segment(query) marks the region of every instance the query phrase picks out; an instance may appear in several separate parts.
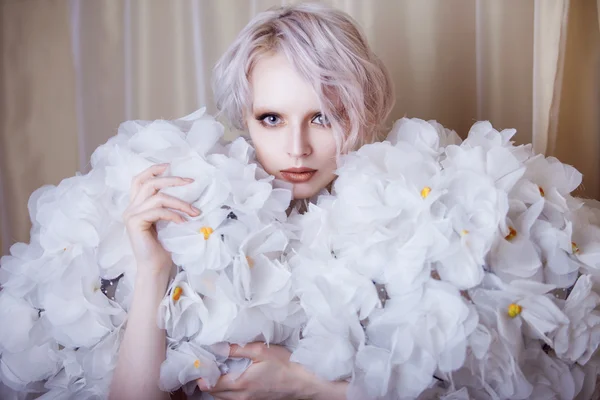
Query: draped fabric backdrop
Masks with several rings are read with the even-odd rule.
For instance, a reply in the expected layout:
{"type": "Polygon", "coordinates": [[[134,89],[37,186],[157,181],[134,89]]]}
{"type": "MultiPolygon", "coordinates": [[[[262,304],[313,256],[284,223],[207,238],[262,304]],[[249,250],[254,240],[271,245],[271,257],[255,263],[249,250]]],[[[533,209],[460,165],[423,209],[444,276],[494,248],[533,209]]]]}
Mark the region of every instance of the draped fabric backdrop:
{"type": "MultiPolygon", "coordinates": [[[[212,66],[246,23],[256,13],[286,1],[257,0],[0,0],[0,247],[5,255],[13,242],[28,241],[30,225],[26,203],[32,191],[44,184],[56,184],[62,179],[87,170],[92,150],[115,134],[119,123],[128,119],[176,118],[205,105],[211,113],[215,112],[210,83],[212,66]]],[[[348,12],[358,21],[374,49],[389,68],[395,84],[397,102],[389,122],[404,116],[434,119],[464,135],[475,120],[488,119],[498,128],[518,128],[517,143],[533,142],[536,150],[576,166],[585,176],[581,196],[600,198],[600,0],[331,0],[327,2],[348,12]]]]}

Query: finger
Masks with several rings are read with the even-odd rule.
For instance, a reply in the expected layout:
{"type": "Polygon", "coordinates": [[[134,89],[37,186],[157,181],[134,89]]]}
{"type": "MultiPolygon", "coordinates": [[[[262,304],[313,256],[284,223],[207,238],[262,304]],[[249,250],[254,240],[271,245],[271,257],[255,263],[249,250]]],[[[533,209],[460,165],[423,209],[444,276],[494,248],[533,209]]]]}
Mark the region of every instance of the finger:
{"type": "Polygon", "coordinates": [[[176,223],[182,223],[186,221],[184,217],[174,211],[164,208],[155,208],[146,210],[134,215],[129,219],[128,223],[133,226],[135,226],[139,229],[143,230],[148,228],[156,222],[161,220],[166,221],[170,221],[176,223]]]}
{"type": "Polygon", "coordinates": [[[141,185],[138,191],[136,196],[133,198],[132,203],[139,204],[157,193],[162,189],[167,187],[180,186],[186,185],[195,181],[191,178],[175,177],[159,177],[147,180],[141,185]]]}
{"type": "Polygon", "coordinates": [[[207,381],[201,378],[197,380],[197,384],[201,391],[206,392],[211,394],[218,393],[238,391],[242,389],[241,385],[239,380],[233,380],[230,376],[226,374],[221,376],[216,383],[216,384],[211,387],[210,388],[207,381]]]}
{"type": "Polygon", "coordinates": [[[130,191],[130,200],[133,200],[136,196],[140,188],[145,181],[161,174],[166,170],[169,165],[167,162],[163,164],[157,164],[150,167],[143,171],[139,174],[135,176],[132,180],[130,191]]]}
{"type": "Polygon", "coordinates": [[[256,342],[247,344],[243,347],[235,344],[230,345],[230,357],[248,358],[255,362],[259,361],[263,361],[263,357],[265,353],[268,348],[266,344],[262,342],[256,342]]]}
{"type": "Polygon", "coordinates": [[[163,193],[159,193],[148,199],[137,208],[138,212],[139,212],[155,208],[167,208],[180,211],[189,215],[193,217],[200,215],[200,210],[188,203],[182,200],[172,196],[163,193]]]}

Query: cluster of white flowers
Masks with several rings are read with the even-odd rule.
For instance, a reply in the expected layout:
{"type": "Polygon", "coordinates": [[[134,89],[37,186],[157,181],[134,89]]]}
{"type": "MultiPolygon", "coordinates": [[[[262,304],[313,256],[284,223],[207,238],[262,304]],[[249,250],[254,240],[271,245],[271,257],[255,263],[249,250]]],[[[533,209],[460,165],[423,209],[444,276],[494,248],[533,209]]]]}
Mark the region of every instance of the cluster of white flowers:
{"type": "Polygon", "coordinates": [[[287,216],[292,192],[257,165],[253,148],[242,138],[225,143],[222,126],[202,110],[177,121],[132,121],[122,124],[118,134],[92,154],[92,171],[37,190],[29,200],[32,225],[30,244],[16,243],[0,263],[0,398],[87,399],[106,397],[126,322],[137,268],[122,217],[128,205],[132,178],[153,164],[169,163],[168,175],[193,178],[193,184],[163,190],[201,209],[201,214],[182,223],[157,223],[158,239],[171,254],[177,269],[158,310],[157,324],[167,332],[168,349],[158,385],[167,392],[181,387],[190,395],[199,377],[213,385],[223,373],[240,374],[250,361],[229,359],[229,343],[243,344],[253,341],[282,344],[293,350],[292,358],[327,380],[349,380],[350,399],[589,399],[600,371],[600,206],[571,197],[582,177],[574,168],[533,153],[530,146],[513,146],[514,130],[496,131],[488,122],[475,123],[465,141],[437,123],[411,119],[399,119],[385,142],[371,144],[343,157],[332,194],[322,194],[306,213],[287,216]]]}
{"type": "Polygon", "coordinates": [[[274,186],[273,179],[255,161],[253,149],[242,137],[228,144],[222,140],[223,127],[202,110],[177,121],[130,121],[121,125],[118,134],[93,152],[91,172],[64,180],[57,186],[47,186],[37,190],[30,198],[29,207],[32,225],[30,244],[17,243],[11,249],[11,254],[2,258],[0,274],[0,397],[20,399],[33,396],[45,399],[86,399],[106,397],[123,332],[135,282],[136,266],[122,217],[128,205],[132,178],[153,164],[170,162],[169,175],[191,178],[195,181],[186,187],[169,188],[163,191],[191,203],[201,210],[201,214],[181,224],[159,223],[157,227],[159,240],[172,253],[177,272],[160,307],[157,323],[167,331],[168,346],[167,357],[161,368],[160,386],[165,390],[174,390],[189,382],[185,390],[193,392],[195,379],[203,377],[213,384],[223,372],[241,371],[248,365],[243,360],[227,361],[230,346],[225,342],[243,344],[255,340],[293,345],[297,341],[303,313],[293,294],[291,276],[285,257],[291,233],[285,221],[291,198],[290,188],[274,186]]]}
{"type": "Polygon", "coordinates": [[[581,184],[581,173],[553,158],[534,154],[530,146],[514,146],[511,140],[515,130],[495,131],[488,122],[475,123],[465,140],[436,123],[411,118],[397,121],[385,142],[368,145],[343,157],[331,195],[323,196],[305,214],[294,217],[302,230],[291,263],[295,288],[308,319],[292,359],[308,367],[327,380],[348,379],[350,399],[551,399],[590,399],[600,368],[597,350],[600,343],[600,208],[594,203],[585,204],[570,193],[581,184]]]}

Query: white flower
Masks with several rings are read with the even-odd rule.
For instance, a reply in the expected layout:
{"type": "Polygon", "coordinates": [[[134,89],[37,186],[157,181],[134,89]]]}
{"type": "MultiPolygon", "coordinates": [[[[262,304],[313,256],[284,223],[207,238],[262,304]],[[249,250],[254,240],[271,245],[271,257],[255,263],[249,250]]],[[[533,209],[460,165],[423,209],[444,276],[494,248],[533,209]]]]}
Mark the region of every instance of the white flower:
{"type": "Polygon", "coordinates": [[[108,225],[109,217],[107,219],[106,204],[110,200],[104,195],[107,191],[104,182],[103,172],[94,170],[84,176],[77,176],[63,180],[57,187],[49,189],[37,189],[41,192],[35,196],[37,201],[30,201],[31,213],[35,220],[40,226],[40,243],[46,252],[60,252],[65,248],[75,245],[90,247],[98,246],[100,237],[108,225]]]}
{"type": "Polygon", "coordinates": [[[13,352],[24,351],[28,346],[32,345],[32,341],[30,337],[30,333],[36,323],[39,319],[39,311],[34,308],[23,299],[15,297],[5,290],[0,291],[0,325],[2,328],[0,331],[0,354],[4,351],[9,351],[13,352]]]}
{"type": "Polygon", "coordinates": [[[334,227],[331,221],[331,211],[336,202],[336,197],[329,195],[319,197],[317,204],[309,203],[307,213],[292,215],[288,221],[295,229],[295,233],[298,237],[293,242],[294,252],[298,253],[318,259],[325,260],[329,259],[331,256],[333,244],[334,227]]]}
{"type": "Polygon", "coordinates": [[[536,400],[559,399],[574,399],[580,389],[581,385],[572,374],[568,365],[561,360],[551,357],[544,352],[537,342],[528,347],[525,351],[522,358],[523,370],[529,382],[533,385],[533,389],[529,399],[536,400]]]}
{"type": "Polygon", "coordinates": [[[192,204],[198,208],[204,213],[210,213],[221,207],[228,199],[232,188],[232,184],[227,178],[224,172],[217,169],[204,159],[198,156],[194,156],[178,160],[173,160],[165,174],[168,175],[195,179],[194,182],[181,186],[174,186],[163,189],[162,192],[168,195],[175,197],[192,204]]]}
{"type": "Polygon", "coordinates": [[[469,291],[469,295],[480,313],[486,317],[489,325],[496,327],[503,340],[514,345],[522,343],[523,335],[536,339],[540,339],[551,346],[551,341],[547,335],[557,329],[562,325],[570,323],[567,316],[555,305],[547,294],[554,286],[526,280],[514,280],[508,284],[503,282],[492,274],[487,274],[484,283],[481,288],[477,288],[469,291]],[[493,318],[497,319],[494,325],[493,318]]]}
{"type": "Polygon", "coordinates": [[[540,199],[545,201],[544,214],[546,219],[558,228],[562,227],[564,216],[571,209],[579,206],[579,203],[570,196],[570,193],[580,185],[582,180],[582,174],[577,171],[574,167],[562,163],[554,157],[550,157],[546,158],[542,155],[538,155],[531,158],[525,162],[526,170],[522,180],[516,185],[511,195],[528,204],[534,203],[540,199]]]}
{"type": "Polygon", "coordinates": [[[445,128],[435,121],[426,121],[416,118],[403,118],[396,121],[386,139],[394,145],[401,141],[409,143],[415,147],[420,152],[434,156],[437,156],[447,146],[452,144],[459,145],[462,141],[456,132],[445,128]]]}
{"type": "MultiPolygon", "coordinates": [[[[456,288],[445,282],[430,279],[423,286],[401,296],[393,296],[386,301],[384,308],[375,310],[370,316],[366,330],[367,344],[390,351],[393,379],[396,392],[408,397],[415,397],[429,385],[436,370],[448,372],[458,369],[463,365],[466,356],[467,338],[477,325],[477,316],[474,309],[468,306],[456,288]]],[[[365,369],[370,366],[366,363],[357,367],[365,369]]]]}
{"type": "Polygon", "coordinates": [[[63,271],[55,271],[54,276],[43,285],[39,286],[39,296],[45,315],[52,326],[53,335],[60,344],[67,347],[92,346],[99,342],[104,336],[113,331],[115,327],[121,324],[125,316],[124,312],[116,303],[112,302],[102,293],[98,267],[92,255],[86,251],[73,258],[63,271]]]}
{"type": "Polygon", "coordinates": [[[136,270],[136,264],[132,249],[130,244],[125,225],[119,221],[114,221],[107,228],[106,234],[102,236],[96,253],[100,270],[100,274],[103,279],[114,279],[120,275],[125,273],[134,275],[136,270]]]}
{"type": "Polygon", "coordinates": [[[484,140],[483,144],[479,141],[474,141],[470,136],[460,146],[452,145],[447,147],[444,154],[445,158],[441,162],[444,170],[467,171],[471,171],[477,174],[489,177],[497,189],[507,193],[511,190],[523,175],[525,171],[525,169],[509,149],[502,147],[500,142],[484,140]]]}
{"type": "Polygon", "coordinates": [[[517,278],[532,278],[540,273],[542,266],[542,262],[535,245],[530,238],[530,231],[533,225],[539,217],[544,205],[543,201],[538,201],[527,208],[523,202],[513,201],[508,216],[508,230],[497,237],[488,256],[488,264],[491,270],[505,281],[517,278]]]}
{"type": "Polygon", "coordinates": [[[48,257],[43,257],[44,251],[35,235],[31,237],[31,244],[20,243],[16,243],[10,247],[10,255],[4,256],[0,259],[0,285],[3,291],[12,293],[15,297],[24,297],[28,295],[33,291],[38,280],[38,275],[39,271],[44,270],[44,266],[48,261],[48,257]]]}
{"type": "MultiPolygon", "coordinates": [[[[274,178],[270,176],[266,179],[259,179],[260,173],[259,174],[260,167],[256,164],[248,164],[252,150],[243,138],[239,138],[229,145],[230,155],[219,154],[211,155],[208,160],[223,176],[225,181],[229,182],[231,193],[231,207],[246,213],[260,211],[269,197],[273,188],[271,182],[274,178]],[[232,153],[235,157],[231,157],[232,153]]],[[[291,191],[290,196],[291,201],[291,191]]]]}
{"type": "Polygon", "coordinates": [[[180,272],[171,284],[159,307],[159,326],[165,328],[171,339],[176,342],[192,339],[199,344],[208,345],[224,340],[227,330],[237,314],[237,306],[227,298],[221,287],[226,283],[226,276],[220,276],[213,271],[206,271],[206,273],[198,276],[198,280],[203,284],[206,289],[197,293],[189,283],[186,272],[180,272]]]}
{"type": "Polygon", "coordinates": [[[569,324],[560,326],[553,335],[553,347],[557,355],[562,359],[569,362],[577,362],[582,365],[585,365],[596,351],[600,343],[600,312],[594,309],[600,304],[600,296],[592,290],[593,284],[590,275],[582,275],[578,280],[562,307],[563,311],[569,319],[569,324]]]}
{"type": "Polygon", "coordinates": [[[352,313],[347,313],[332,315],[327,318],[318,316],[309,320],[303,330],[303,336],[291,356],[290,361],[302,364],[318,376],[328,380],[340,380],[349,378],[353,371],[357,349],[364,344],[364,332],[359,322],[352,313]]]}
{"type": "MultiPolygon", "coordinates": [[[[234,258],[231,273],[231,286],[222,286],[228,297],[239,306],[238,315],[231,325],[227,336],[227,340],[234,343],[246,343],[251,341],[260,340],[271,344],[275,338],[278,323],[284,323],[289,315],[294,315],[299,308],[299,304],[293,300],[291,273],[279,260],[283,258],[283,253],[288,244],[288,239],[280,226],[272,224],[249,235],[240,246],[239,254],[234,258]]],[[[278,334],[277,343],[283,340],[278,334]]]]}
{"type": "Polygon", "coordinates": [[[598,281],[600,278],[600,208],[597,204],[589,203],[571,213],[571,217],[573,222],[572,245],[572,250],[573,254],[584,266],[586,272],[593,275],[598,281]]]}
{"type": "Polygon", "coordinates": [[[446,217],[452,226],[452,231],[449,235],[450,242],[443,253],[438,256],[436,268],[442,280],[449,281],[461,289],[467,289],[475,286],[480,283],[483,278],[483,267],[486,255],[492,246],[499,228],[504,224],[508,209],[508,201],[505,192],[496,189],[493,181],[488,177],[466,169],[453,172],[445,177],[446,193],[438,200],[447,208],[446,217]]]}
{"type": "Polygon", "coordinates": [[[442,231],[447,230],[447,224],[441,220],[443,210],[435,207],[436,201],[444,192],[439,189],[439,165],[432,157],[424,156],[407,143],[399,142],[395,147],[385,142],[364,146],[354,154],[346,156],[334,186],[335,201],[318,203],[328,210],[316,232],[335,232],[331,236],[323,238],[330,246],[336,257],[353,261],[364,274],[375,280],[383,280],[386,266],[407,255],[406,250],[399,256],[397,248],[411,244],[426,249],[425,257],[430,258],[441,250],[447,242],[442,231]]]}
{"type": "Polygon", "coordinates": [[[162,329],[166,329],[168,337],[175,341],[188,340],[192,338],[203,329],[204,325],[209,319],[209,312],[204,303],[201,296],[193,290],[186,280],[186,272],[182,271],[175,277],[167,291],[167,294],[160,303],[159,308],[158,326],[162,329]]]}
{"type": "Polygon", "coordinates": [[[47,342],[46,343],[31,346],[24,350],[19,352],[3,352],[0,361],[0,381],[17,391],[25,391],[28,387],[35,386],[33,383],[46,379],[58,372],[60,365],[51,356],[52,353],[58,350],[57,343],[47,342]]]}
{"type": "Polygon", "coordinates": [[[213,116],[205,113],[206,108],[204,107],[174,122],[187,133],[186,139],[189,144],[199,155],[204,156],[210,153],[223,151],[223,146],[219,141],[222,137],[224,133],[224,126],[216,120],[213,116]]]}
{"type": "Polygon", "coordinates": [[[480,335],[480,339],[485,338],[486,350],[480,354],[469,353],[464,366],[459,370],[449,374],[455,387],[467,387],[472,395],[478,394],[473,398],[514,399],[528,400],[533,388],[524,375],[514,353],[520,351],[514,345],[503,340],[495,329],[489,329],[480,324],[478,331],[486,334],[480,335]]]}
{"type": "Polygon", "coordinates": [[[221,375],[219,365],[227,359],[229,354],[229,347],[227,344],[217,345],[210,347],[201,346],[193,342],[184,342],[174,348],[168,347],[166,358],[161,366],[159,386],[162,391],[173,391],[186,384],[200,378],[205,379],[210,386],[214,386],[221,375]]]}
{"type": "Polygon", "coordinates": [[[398,393],[394,384],[400,386],[398,381],[394,380],[392,374],[398,374],[398,368],[392,365],[392,360],[398,338],[394,336],[391,350],[385,349],[370,345],[364,346],[356,356],[356,367],[347,391],[349,400],[372,399],[390,399],[398,398],[402,395],[410,398],[421,392],[423,387],[429,385],[433,377],[425,377],[426,382],[421,382],[424,376],[417,375],[404,382],[401,388],[404,392],[398,393]],[[414,384],[414,389],[409,388],[414,384]]]}
{"type": "Polygon", "coordinates": [[[231,211],[227,209],[218,209],[209,213],[204,213],[198,217],[182,224],[169,223],[158,225],[158,237],[165,249],[172,253],[173,261],[184,268],[188,273],[188,278],[194,289],[198,289],[195,280],[204,270],[221,270],[228,266],[232,260],[233,249],[237,249],[246,231],[244,224],[238,219],[227,218],[231,211]]]}
{"type": "Polygon", "coordinates": [[[531,234],[532,238],[540,250],[542,259],[545,259],[544,274],[545,282],[556,286],[562,288],[570,287],[574,284],[577,277],[580,264],[577,259],[571,256],[574,251],[574,247],[571,240],[571,223],[567,222],[561,230],[557,228],[549,222],[541,220],[537,220],[534,224],[531,230],[531,234]]]}
{"type": "Polygon", "coordinates": [[[294,285],[303,309],[310,315],[335,316],[338,312],[343,314],[350,313],[356,315],[360,319],[365,319],[380,302],[375,286],[370,279],[346,267],[346,262],[342,260],[331,259],[327,261],[307,258],[292,260],[294,267],[294,285]]]}

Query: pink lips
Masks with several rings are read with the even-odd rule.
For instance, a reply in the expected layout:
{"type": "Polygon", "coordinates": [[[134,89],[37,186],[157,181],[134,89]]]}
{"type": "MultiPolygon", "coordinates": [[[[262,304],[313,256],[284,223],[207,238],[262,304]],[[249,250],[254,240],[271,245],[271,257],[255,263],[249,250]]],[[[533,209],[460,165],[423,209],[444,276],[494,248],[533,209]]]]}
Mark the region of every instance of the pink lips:
{"type": "Polygon", "coordinates": [[[307,168],[288,168],[290,169],[280,171],[281,174],[284,180],[293,183],[303,183],[309,181],[314,175],[318,171],[313,169],[307,168]]]}

